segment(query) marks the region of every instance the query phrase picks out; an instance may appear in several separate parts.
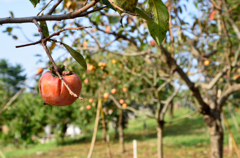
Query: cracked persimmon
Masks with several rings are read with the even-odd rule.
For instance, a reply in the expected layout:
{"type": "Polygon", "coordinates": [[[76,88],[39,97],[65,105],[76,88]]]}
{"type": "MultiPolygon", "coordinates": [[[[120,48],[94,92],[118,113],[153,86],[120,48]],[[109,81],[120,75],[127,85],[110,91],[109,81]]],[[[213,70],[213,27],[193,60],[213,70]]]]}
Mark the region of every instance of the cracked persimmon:
{"type": "MultiPolygon", "coordinates": [[[[39,90],[42,98],[46,104],[48,104],[56,106],[64,106],[73,104],[76,101],[77,97],[72,96],[64,84],[57,76],[53,75],[51,71],[46,71],[41,77],[39,81],[39,90]]],[[[70,74],[65,71],[62,72],[63,76],[62,77],[64,81],[68,84],[69,88],[78,96],[79,96],[81,91],[82,85],[81,79],[80,78],[77,74],[73,73],[70,74]]]]}

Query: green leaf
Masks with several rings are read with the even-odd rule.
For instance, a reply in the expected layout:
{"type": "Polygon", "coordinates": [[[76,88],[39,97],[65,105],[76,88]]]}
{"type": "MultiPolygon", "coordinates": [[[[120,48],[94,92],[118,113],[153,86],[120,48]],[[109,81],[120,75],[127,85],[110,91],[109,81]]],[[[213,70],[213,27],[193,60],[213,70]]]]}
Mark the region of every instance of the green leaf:
{"type": "Polygon", "coordinates": [[[13,37],[12,35],[13,39],[17,40],[19,38],[17,36],[13,35],[13,37]]]}
{"type": "Polygon", "coordinates": [[[30,0],[30,1],[33,5],[35,8],[36,6],[40,1],[41,0],[30,0]]]}
{"type": "Polygon", "coordinates": [[[158,45],[160,45],[164,39],[168,30],[169,26],[169,14],[167,9],[163,2],[160,0],[149,0],[148,3],[147,9],[147,13],[151,15],[153,19],[153,20],[150,21],[149,19],[147,22],[148,28],[151,35],[154,39],[158,45]]]}
{"type": "MultiPolygon", "coordinates": [[[[134,13],[138,2],[138,0],[112,0],[112,2],[116,4],[118,6],[126,11],[128,11],[134,13]]],[[[118,10],[118,11],[121,15],[121,11],[118,10]]]]}
{"type": "Polygon", "coordinates": [[[115,10],[115,9],[108,0],[102,0],[102,3],[106,5],[112,9],[115,10]]]}
{"type": "Polygon", "coordinates": [[[9,12],[11,16],[11,18],[14,18],[14,15],[12,11],[9,12]]]}
{"type": "Polygon", "coordinates": [[[63,45],[68,51],[75,60],[86,70],[87,69],[87,65],[82,55],[78,52],[66,44],[63,43],[63,45]]]}
{"type": "Polygon", "coordinates": [[[119,22],[120,18],[119,20],[119,17],[109,17],[109,21],[111,24],[115,24],[115,23],[119,22]]]}
{"type": "Polygon", "coordinates": [[[142,10],[140,8],[136,7],[135,12],[140,15],[140,17],[148,21],[152,21],[153,19],[147,14],[142,10]]]}
{"type": "Polygon", "coordinates": [[[46,21],[40,21],[40,26],[45,37],[48,37],[49,35],[49,33],[46,21]]]}

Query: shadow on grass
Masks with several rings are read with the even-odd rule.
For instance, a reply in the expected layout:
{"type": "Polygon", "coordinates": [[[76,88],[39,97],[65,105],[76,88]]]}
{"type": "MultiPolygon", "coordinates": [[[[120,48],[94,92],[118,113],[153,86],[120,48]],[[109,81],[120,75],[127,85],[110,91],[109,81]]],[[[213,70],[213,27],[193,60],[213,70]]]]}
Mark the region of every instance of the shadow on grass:
{"type": "MultiPolygon", "coordinates": [[[[163,131],[163,138],[168,140],[172,143],[176,145],[180,145],[189,146],[195,145],[204,144],[209,142],[209,137],[206,136],[206,127],[201,116],[196,116],[198,117],[184,119],[176,123],[172,124],[166,124],[163,131]],[[178,138],[175,140],[176,136],[178,138]]],[[[135,129],[136,130],[130,132],[126,131],[125,134],[125,141],[128,142],[134,140],[132,139],[136,139],[139,141],[145,141],[149,139],[153,139],[157,138],[157,129],[156,125],[154,126],[151,125],[149,129],[147,125],[147,130],[144,130],[144,126],[141,127],[143,128],[135,129]]]]}

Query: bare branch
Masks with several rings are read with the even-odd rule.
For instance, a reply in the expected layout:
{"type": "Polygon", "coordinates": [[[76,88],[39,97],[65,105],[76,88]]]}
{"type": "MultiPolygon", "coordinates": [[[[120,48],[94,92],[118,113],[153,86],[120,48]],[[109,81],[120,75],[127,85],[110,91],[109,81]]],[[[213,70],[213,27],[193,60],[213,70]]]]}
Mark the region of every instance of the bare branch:
{"type": "Polygon", "coordinates": [[[180,85],[178,88],[178,89],[175,90],[173,94],[169,97],[168,98],[166,101],[164,106],[160,113],[160,120],[164,120],[164,117],[167,110],[171,102],[177,94],[181,87],[180,85]]]}
{"type": "MultiPolygon", "coordinates": [[[[84,12],[86,11],[100,1],[98,0],[93,0],[95,1],[91,1],[90,3],[78,10],[70,13],[69,14],[53,15],[34,16],[29,17],[17,18],[0,18],[0,25],[8,23],[8,24],[13,23],[31,23],[33,20],[34,19],[37,21],[57,21],[67,19],[72,19],[78,17],[83,17],[93,12],[94,11],[84,12]]],[[[97,9],[93,10],[96,11],[103,9],[104,8],[99,8],[97,9]]]]}
{"type": "Polygon", "coordinates": [[[213,88],[214,84],[215,86],[216,84],[219,80],[230,68],[230,66],[228,65],[222,69],[214,78],[214,80],[213,78],[209,84],[202,83],[198,83],[194,86],[196,87],[200,87],[205,89],[209,89],[209,90],[213,88]]]}
{"type": "Polygon", "coordinates": [[[50,0],[41,10],[37,15],[38,17],[39,15],[50,3],[54,0],[50,0]]]}
{"type": "MultiPolygon", "coordinates": [[[[47,37],[43,39],[44,41],[45,42],[49,40],[50,40],[50,38],[54,37],[52,36],[57,36],[58,35],[62,32],[68,30],[78,30],[86,28],[91,28],[91,26],[87,26],[89,27],[84,27],[72,28],[68,28],[57,31],[59,32],[54,33],[47,37]]],[[[41,43],[41,40],[37,41],[32,43],[21,45],[16,46],[16,48],[18,48],[28,46],[35,45],[41,43]]]]}
{"type": "Polygon", "coordinates": [[[58,0],[58,1],[50,10],[46,15],[50,15],[54,12],[57,7],[63,0],[58,0]]]}
{"type": "Polygon", "coordinates": [[[4,107],[3,105],[3,107],[0,111],[0,115],[15,101],[22,93],[25,89],[25,87],[21,88],[8,102],[4,107]]]}
{"type": "Polygon", "coordinates": [[[240,84],[233,84],[233,85],[228,87],[226,91],[224,91],[218,101],[218,104],[221,108],[227,100],[229,96],[235,92],[239,91],[240,89],[240,84]]]}
{"type": "Polygon", "coordinates": [[[163,51],[162,52],[165,56],[168,64],[170,68],[173,68],[173,70],[177,71],[180,76],[185,83],[189,88],[193,94],[193,95],[196,99],[201,109],[200,112],[203,113],[208,113],[210,112],[210,108],[209,107],[204,101],[198,88],[197,89],[192,81],[191,83],[191,81],[181,68],[177,65],[176,61],[166,49],[161,45],[159,48],[163,51]]]}

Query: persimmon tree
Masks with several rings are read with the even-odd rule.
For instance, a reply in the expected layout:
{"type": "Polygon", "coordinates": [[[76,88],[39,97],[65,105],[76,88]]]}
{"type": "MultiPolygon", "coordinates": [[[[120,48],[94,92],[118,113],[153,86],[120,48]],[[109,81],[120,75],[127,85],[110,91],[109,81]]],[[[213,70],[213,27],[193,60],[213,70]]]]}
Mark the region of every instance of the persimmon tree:
{"type": "MultiPolygon", "coordinates": [[[[152,0],[138,2],[136,8],[136,1],[132,1],[131,5],[114,0],[102,1],[95,0],[88,3],[84,1],[64,1],[60,0],[50,7],[47,6],[43,8],[47,13],[44,15],[21,18],[17,18],[13,17],[0,19],[0,24],[21,23],[34,23],[41,35],[41,40],[17,47],[29,46],[41,43],[44,49],[48,55],[56,73],[58,73],[58,69],[47,47],[46,42],[52,42],[49,46],[50,51],[54,52],[53,48],[62,44],[81,65],[86,68],[86,64],[80,54],[74,50],[80,50],[84,56],[99,53],[109,53],[120,56],[140,56],[146,59],[146,61],[157,59],[163,61],[153,65],[159,69],[163,68],[161,64],[167,67],[163,73],[185,85],[191,92],[199,111],[202,115],[209,130],[211,145],[211,157],[216,158],[221,158],[223,154],[223,130],[221,124],[221,117],[222,107],[232,93],[240,90],[240,86],[233,77],[238,73],[240,47],[239,46],[240,33],[237,14],[239,11],[238,2],[234,0],[225,1],[217,0],[211,0],[202,2],[194,1],[192,5],[188,6],[178,1],[167,1],[165,6],[162,1],[152,0]],[[190,7],[193,7],[200,12],[200,16],[194,15],[188,22],[188,18],[183,17],[182,13],[190,7]],[[153,38],[158,46],[155,52],[148,50],[148,38],[153,38]],[[53,26],[55,33],[48,35],[47,27],[45,21],[58,21],[53,26]],[[63,43],[67,39],[73,39],[71,45],[74,49],[63,43]],[[52,15],[61,2],[63,4],[58,14],[52,15]],[[165,34],[169,28],[169,34],[165,39],[165,34]],[[91,31],[85,28],[89,26],[93,27],[91,31]],[[84,29],[79,32],[73,31],[80,28],[84,29]],[[119,13],[113,12],[112,9],[116,9],[119,13]],[[66,19],[75,19],[71,21],[66,19]]],[[[5,32],[11,32],[11,28],[7,28],[5,32]]],[[[35,6],[39,1],[32,0],[35,6]]]]}

